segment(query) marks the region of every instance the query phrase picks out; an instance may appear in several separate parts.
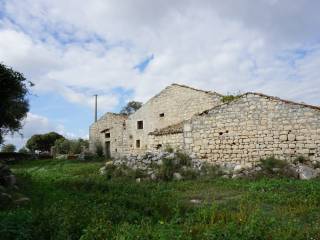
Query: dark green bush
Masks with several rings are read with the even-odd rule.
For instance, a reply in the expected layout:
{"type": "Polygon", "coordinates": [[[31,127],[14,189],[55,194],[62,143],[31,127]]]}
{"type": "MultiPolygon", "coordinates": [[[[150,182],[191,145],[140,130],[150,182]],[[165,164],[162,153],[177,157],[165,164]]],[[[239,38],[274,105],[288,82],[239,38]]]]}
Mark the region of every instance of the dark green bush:
{"type": "Polygon", "coordinates": [[[296,164],[300,163],[303,164],[307,162],[309,160],[304,157],[305,156],[299,155],[301,156],[297,156],[294,160],[293,163],[296,164]]]}
{"type": "Polygon", "coordinates": [[[282,169],[289,165],[288,164],[286,161],[277,159],[273,156],[272,156],[265,159],[261,159],[260,165],[262,169],[270,173],[274,173],[274,170],[277,169],[281,170],[282,169]]]}
{"type": "Polygon", "coordinates": [[[8,213],[0,211],[0,239],[3,240],[27,240],[32,239],[32,227],[33,229],[32,222],[32,212],[28,210],[23,209],[19,209],[14,212],[8,212],[8,213]]]}

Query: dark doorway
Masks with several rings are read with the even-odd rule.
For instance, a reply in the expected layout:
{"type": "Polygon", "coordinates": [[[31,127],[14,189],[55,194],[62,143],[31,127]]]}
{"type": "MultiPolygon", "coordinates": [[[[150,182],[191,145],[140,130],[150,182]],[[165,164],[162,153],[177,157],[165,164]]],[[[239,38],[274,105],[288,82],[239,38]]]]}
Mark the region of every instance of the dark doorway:
{"type": "Polygon", "coordinates": [[[111,156],[110,145],[110,141],[106,141],[105,144],[105,154],[106,158],[110,158],[111,156]]]}

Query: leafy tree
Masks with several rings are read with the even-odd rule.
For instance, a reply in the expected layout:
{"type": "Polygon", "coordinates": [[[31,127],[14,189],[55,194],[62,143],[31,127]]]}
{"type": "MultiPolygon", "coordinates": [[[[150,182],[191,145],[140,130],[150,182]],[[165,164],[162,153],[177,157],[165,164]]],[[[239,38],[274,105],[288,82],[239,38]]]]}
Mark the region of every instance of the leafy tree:
{"type": "Polygon", "coordinates": [[[88,141],[80,138],[76,140],[60,139],[56,140],[55,144],[54,146],[56,147],[56,151],[61,154],[69,154],[67,153],[77,154],[81,153],[83,145],[84,147],[88,147],[88,141]]]}
{"type": "Polygon", "coordinates": [[[68,154],[70,151],[70,141],[67,139],[65,139],[61,138],[56,140],[54,145],[56,149],[56,152],[62,154],[68,154]]]}
{"type": "Polygon", "coordinates": [[[10,153],[15,152],[16,148],[15,145],[11,144],[6,144],[2,146],[1,151],[2,152],[9,152],[10,153]]]}
{"type": "Polygon", "coordinates": [[[28,149],[24,147],[18,150],[20,151],[17,152],[21,153],[24,153],[25,154],[29,153],[28,149]]]}
{"type": "Polygon", "coordinates": [[[50,151],[51,147],[54,146],[57,139],[63,139],[65,138],[61,135],[55,132],[49,132],[51,133],[43,134],[38,134],[34,135],[27,141],[26,146],[29,150],[34,151],[38,150],[41,151],[50,151]]]}
{"type": "Polygon", "coordinates": [[[21,123],[24,118],[29,110],[29,105],[27,97],[28,91],[28,85],[33,86],[32,82],[27,82],[24,76],[20,73],[0,63],[0,127],[0,145],[3,141],[3,137],[10,132],[12,133],[20,130],[22,126],[21,123]]]}
{"type": "Polygon", "coordinates": [[[142,103],[140,102],[135,101],[131,101],[129,102],[128,102],[126,106],[124,106],[120,112],[122,114],[128,115],[132,114],[138,110],[142,105],[142,103]]]}

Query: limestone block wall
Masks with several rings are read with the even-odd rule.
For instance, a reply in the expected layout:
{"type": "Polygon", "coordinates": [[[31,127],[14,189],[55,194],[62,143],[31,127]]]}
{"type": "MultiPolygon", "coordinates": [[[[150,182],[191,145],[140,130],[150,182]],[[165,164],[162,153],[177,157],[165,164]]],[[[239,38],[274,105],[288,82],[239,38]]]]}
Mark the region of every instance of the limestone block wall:
{"type": "Polygon", "coordinates": [[[211,108],[221,103],[221,95],[215,93],[198,90],[184,86],[173,84],[166,88],[161,92],[146,103],[136,112],[129,117],[127,122],[128,128],[128,152],[136,154],[142,154],[149,149],[153,140],[149,138],[148,134],[156,129],[160,129],[165,127],[182,121],[190,118],[195,114],[211,108]],[[143,121],[143,129],[137,129],[137,121],[143,121]],[[140,140],[140,147],[137,147],[137,140],[140,140]]]}
{"type": "Polygon", "coordinates": [[[112,157],[119,157],[127,148],[127,143],[125,131],[126,131],[126,122],[127,116],[118,114],[111,113],[107,113],[98,120],[98,121],[90,126],[89,133],[89,147],[90,151],[95,152],[97,143],[101,144],[103,148],[105,154],[106,148],[106,142],[110,142],[110,152],[112,157]],[[106,133],[110,133],[110,137],[106,137],[106,133]],[[104,130],[108,129],[107,131],[104,130]],[[100,132],[104,131],[106,132],[100,132]]]}
{"type": "Polygon", "coordinates": [[[227,162],[236,163],[257,163],[260,159],[273,155],[281,159],[292,160],[298,156],[301,155],[312,160],[320,161],[320,108],[298,104],[286,101],[260,94],[250,93],[243,95],[241,98],[230,103],[219,106],[199,116],[195,116],[184,124],[184,147],[187,152],[196,154],[200,158],[206,161],[219,164],[227,162]]]}
{"type": "Polygon", "coordinates": [[[155,136],[155,135],[150,136],[149,140],[148,151],[154,152],[164,150],[168,146],[172,147],[174,149],[181,149],[181,151],[184,147],[184,144],[183,133],[177,133],[175,134],[171,134],[155,136]]]}

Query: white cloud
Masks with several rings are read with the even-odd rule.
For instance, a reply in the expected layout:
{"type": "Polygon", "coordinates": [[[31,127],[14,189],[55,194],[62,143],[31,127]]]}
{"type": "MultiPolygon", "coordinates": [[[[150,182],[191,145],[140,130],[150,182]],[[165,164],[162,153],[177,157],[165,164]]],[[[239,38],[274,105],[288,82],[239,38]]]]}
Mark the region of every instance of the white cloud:
{"type": "Polygon", "coordinates": [[[23,122],[23,127],[21,131],[20,130],[20,134],[16,133],[14,135],[10,135],[10,134],[5,136],[5,143],[11,143],[17,146],[18,149],[22,147],[31,136],[35,134],[40,134],[47,133],[53,131],[69,137],[70,137],[74,136],[71,134],[67,133],[63,125],[62,124],[50,121],[48,118],[36,114],[30,113],[29,112],[26,118],[23,122]]]}
{"type": "Polygon", "coordinates": [[[58,92],[70,102],[92,106],[92,95],[98,91],[104,111],[111,110],[119,103],[120,96],[113,90],[118,87],[133,90],[135,99],[144,101],[162,88],[173,82],[188,84],[199,88],[216,90],[223,93],[242,91],[259,91],[278,96],[320,105],[318,97],[320,92],[319,75],[320,47],[316,44],[320,34],[317,30],[320,23],[319,1],[306,1],[300,0],[293,3],[288,0],[226,1],[211,0],[193,1],[189,0],[165,1],[139,0],[135,1],[99,0],[87,1],[35,0],[17,1],[13,0],[5,4],[6,17],[0,23],[0,57],[5,63],[13,66],[25,73],[36,85],[35,91],[58,92]],[[154,58],[142,74],[133,67],[152,53],[154,58]],[[282,55],[306,48],[313,50],[305,56],[298,58],[293,54],[282,55]]]}

